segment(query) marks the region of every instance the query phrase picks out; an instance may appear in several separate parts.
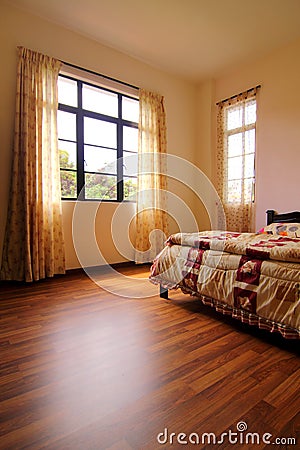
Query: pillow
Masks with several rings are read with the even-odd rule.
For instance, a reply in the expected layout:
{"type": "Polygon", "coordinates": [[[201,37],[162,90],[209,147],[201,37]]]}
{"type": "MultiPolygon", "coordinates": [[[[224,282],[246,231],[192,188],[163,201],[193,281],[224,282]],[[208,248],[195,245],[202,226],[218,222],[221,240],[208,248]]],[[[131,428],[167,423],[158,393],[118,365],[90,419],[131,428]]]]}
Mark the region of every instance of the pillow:
{"type": "Polygon", "coordinates": [[[273,223],[271,224],[266,226],[259,230],[259,233],[263,233],[270,234],[285,236],[292,237],[300,238],[300,223],[273,223]]]}

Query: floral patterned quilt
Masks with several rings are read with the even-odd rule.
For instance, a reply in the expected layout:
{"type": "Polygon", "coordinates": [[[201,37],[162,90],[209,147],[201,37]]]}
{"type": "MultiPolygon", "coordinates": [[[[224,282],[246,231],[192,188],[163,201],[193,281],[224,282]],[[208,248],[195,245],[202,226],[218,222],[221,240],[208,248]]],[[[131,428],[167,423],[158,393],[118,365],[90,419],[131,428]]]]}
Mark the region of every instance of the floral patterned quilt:
{"type": "Polygon", "coordinates": [[[198,296],[205,303],[209,304],[224,313],[229,314],[243,321],[274,331],[279,331],[286,338],[300,338],[300,238],[262,233],[241,233],[210,231],[197,233],[178,233],[170,236],[164,249],[155,259],[151,268],[150,281],[169,289],[181,288],[183,292],[198,296]]]}

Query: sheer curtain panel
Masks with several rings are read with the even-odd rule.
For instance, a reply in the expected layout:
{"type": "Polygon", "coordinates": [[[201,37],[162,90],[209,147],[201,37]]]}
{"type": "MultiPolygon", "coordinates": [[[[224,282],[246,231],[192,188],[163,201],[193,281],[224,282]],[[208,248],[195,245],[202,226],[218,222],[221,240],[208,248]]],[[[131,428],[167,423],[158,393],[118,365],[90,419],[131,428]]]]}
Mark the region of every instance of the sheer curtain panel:
{"type": "Polygon", "coordinates": [[[17,85],[15,127],[10,196],[9,200],[6,230],[2,257],[1,278],[5,280],[32,281],[65,273],[65,257],[62,224],[59,161],[57,138],[57,82],[60,66],[60,62],[52,58],[19,46],[18,51],[17,85]]]}

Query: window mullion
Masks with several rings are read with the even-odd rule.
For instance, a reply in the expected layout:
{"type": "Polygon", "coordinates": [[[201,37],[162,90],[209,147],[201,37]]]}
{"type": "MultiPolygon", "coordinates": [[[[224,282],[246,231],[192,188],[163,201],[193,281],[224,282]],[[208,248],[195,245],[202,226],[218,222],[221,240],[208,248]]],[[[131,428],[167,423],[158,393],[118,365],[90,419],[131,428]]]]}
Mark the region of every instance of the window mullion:
{"type": "Polygon", "coordinates": [[[78,94],[78,100],[77,123],[77,191],[78,199],[83,200],[85,199],[85,192],[84,185],[85,187],[84,164],[84,116],[82,108],[82,82],[78,80],[77,84],[78,94]]]}
{"type": "Polygon", "coordinates": [[[240,133],[242,132],[251,130],[256,128],[255,122],[251,124],[242,126],[241,127],[230,130],[226,130],[225,129],[224,134],[228,136],[240,133]]]}
{"type": "Polygon", "coordinates": [[[118,113],[117,136],[117,199],[119,202],[123,201],[124,195],[123,169],[123,141],[122,106],[122,95],[118,93],[118,113]]]}

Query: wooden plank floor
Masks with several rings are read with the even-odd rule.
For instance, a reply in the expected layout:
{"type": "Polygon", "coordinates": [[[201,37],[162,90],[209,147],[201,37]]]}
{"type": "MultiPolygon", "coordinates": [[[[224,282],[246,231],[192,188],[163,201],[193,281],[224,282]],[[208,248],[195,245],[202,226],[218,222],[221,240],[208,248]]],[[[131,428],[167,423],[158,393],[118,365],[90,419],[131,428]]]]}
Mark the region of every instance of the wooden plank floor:
{"type": "MultiPolygon", "coordinates": [[[[272,448],[299,448],[300,442],[300,372],[299,341],[288,341],[279,336],[260,331],[223,316],[178,291],[172,293],[169,301],[155,297],[131,299],[114,295],[100,288],[82,272],[77,272],[31,285],[1,284],[0,308],[0,449],[63,449],[82,450],[175,449],[182,448],[255,449],[270,448],[262,439],[263,433],[270,433],[272,443],[277,438],[286,438],[272,448]],[[219,442],[223,433],[236,433],[238,422],[245,422],[248,430],[237,434],[239,443],[232,444],[235,434],[223,436],[223,443],[208,444],[208,436],[200,445],[192,444],[205,433],[213,433],[219,442]],[[259,434],[260,444],[245,443],[246,432],[259,434]],[[178,433],[186,433],[179,440],[192,439],[190,443],[185,445],[178,442],[178,433]],[[287,444],[287,438],[298,439],[298,445],[287,444]]],[[[141,267],[123,269],[124,274],[131,277],[133,286],[141,278],[148,276],[148,268],[141,267]]]]}

